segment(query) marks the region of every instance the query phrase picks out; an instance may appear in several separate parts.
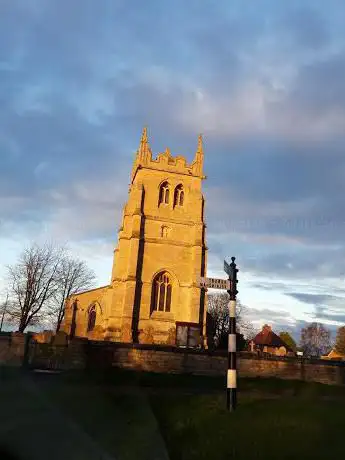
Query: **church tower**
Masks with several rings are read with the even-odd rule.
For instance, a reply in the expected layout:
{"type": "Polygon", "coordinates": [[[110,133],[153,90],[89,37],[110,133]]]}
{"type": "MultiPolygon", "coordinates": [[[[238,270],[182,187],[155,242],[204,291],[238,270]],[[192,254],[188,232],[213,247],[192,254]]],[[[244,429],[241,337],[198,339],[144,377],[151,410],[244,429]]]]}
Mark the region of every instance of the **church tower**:
{"type": "Polygon", "coordinates": [[[206,276],[206,255],[204,209],[204,199],[202,194],[203,166],[204,158],[202,138],[200,134],[194,160],[190,166],[182,156],[173,157],[168,148],[153,159],[146,128],[144,128],[132,170],[128,201],[124,208],[121,228],[119,232],[118,245],[115,250],[111,283],[113,290],[111,316],[109,326],[113,323],[116,330],[121,329],[121,341],[132,341],[162,343],[174,343],[177,334],[193,334],[193,326],[204,336],[205,310],[205,293],[198,285],[199,276],[206,276]],[[192,329],[182,327],[190,324],[192,329]],[[175,329],[180,325],[180,331],[175,329]]]}
{"type": "Polygon", "coordinates": [[[199,136],[194,160],[189,165],[183,156],[172,156],[168,148],[154,159],[149,143],[146,127],[143,131],[132,169],[128,200],[124,208],[117,246],[115,250],[110,285],[71,296],[66,303],[64,329],[68,334],[72,330],[74,335],[101,340],[193,346],[206,344],[206,290],[199,287],[199,277],[206,277],[207,251],[205,239],[204,202],[202,190],[204,154],[202,135],[199,136]]]}

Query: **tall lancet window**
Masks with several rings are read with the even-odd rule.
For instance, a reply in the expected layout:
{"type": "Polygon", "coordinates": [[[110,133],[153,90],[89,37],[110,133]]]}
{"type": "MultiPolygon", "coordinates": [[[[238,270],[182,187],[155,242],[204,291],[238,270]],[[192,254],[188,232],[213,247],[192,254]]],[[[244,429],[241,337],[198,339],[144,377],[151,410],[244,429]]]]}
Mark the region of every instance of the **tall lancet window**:
{"type": "Polygon", "coordinates": [[[169,204],[170,193],[169,186],[168,182],[163,182],[160,187],[159,200],[159,204],[169,204]]]}
{"type": "Polygon", "coordinates": [[[94,305],[92,305],[89,310],[88,316],[88,320],[87,331],[90,332],[95,328],[96,322],[96,306],[94,305]]]}
{"type": "Polygon", "coordinates": [[[174,199],[174,207],[179,206],[183,206],[184,202],[184,194],[183,185],[181,184],[175,188],[174,199]]]}
{"type": "Polygon", "coordinates": [[[172,285],[170,275],[164,272],[157,275],[153,281],[152,288],[151,312],[155,311],[170,312],[171,308],[172,285]]]}

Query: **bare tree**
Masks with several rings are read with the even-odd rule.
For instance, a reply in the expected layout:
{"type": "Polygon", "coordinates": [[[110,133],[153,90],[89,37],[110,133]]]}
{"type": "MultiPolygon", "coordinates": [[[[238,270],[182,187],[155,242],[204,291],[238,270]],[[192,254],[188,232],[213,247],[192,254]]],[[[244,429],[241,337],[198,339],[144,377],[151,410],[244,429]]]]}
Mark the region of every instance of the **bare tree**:
{"type": "MultiPolygon", "coordinates": [[[[208,297],[208,312],[211,318],[213,333],[213,337],[216,345],[222,341],[225,335],[227,336],[229,329],[229,294],[225,293],[210,294],[208,297]]],[[[243,334],[248,339],[252,338],[255,333],[253,325],[249,321],[245,319],[246,313],[246,307],[237,299],[236,306],[236,324],[238,333],[243,334]]]]}
{"type": "Polygon", "coordinates": [[[213,338],[217,346],[220,341],[222,335],[228,333],[229,317],[228,307],[229,299],[229,295],[225,293],[218,294],[208,294],[208,312],[210,316],[212,324],[211,325],[213,338]]]}
{"type": "Polygon", "coordinates": [[[303,351],[305,356],[314,357],[319,357],[328,351],[331,345],[331,335],[329,330],[325,328],[322,324],[314,322],[307,327],[301,330],[301,347],[303,351]]]}
{"type": "Polygon", "coordinates": [[[61,250],[53,246],[48,244],[41,246],[33,244],[22,252],[17,263],[8,267],[9,289],[10,299],[9,314],[11,321],[18,325],[18,332],[24,332],[28,325],[38,324],[45,316],[47,312],[45,308],[56,292],[58,277],[58,270],[61,258],[61,250]]]}
{"type": "Polygon", "coordinates": [[[57,332],[59,331],[64,317],[66,299],[71,295],[81,291],[86,290],[91,288],[95,279],[95,275],[93,271],[88,268],[84,262],[73,258],[66,253],[62,256],[57,273],[57,287],[52,298],[50,309],[50,315],[52,318],[57,332]]]}

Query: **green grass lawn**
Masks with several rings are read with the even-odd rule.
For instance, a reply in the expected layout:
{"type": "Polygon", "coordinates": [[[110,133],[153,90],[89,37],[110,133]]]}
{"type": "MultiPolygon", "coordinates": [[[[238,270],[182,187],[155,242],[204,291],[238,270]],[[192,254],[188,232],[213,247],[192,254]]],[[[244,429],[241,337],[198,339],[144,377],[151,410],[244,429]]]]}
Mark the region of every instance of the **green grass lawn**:
{"type": "Polygon", "coordinates": [[[242,397],[236,413],[228,413],[224,408],[224,396],[207,396],[153,397],[151,402],[172,460],[176,459],[226,459],[230,458],[243,459],[296,459],[319,458],[328,459],[343,458],[344,452],[345,404],[336,402],[306,400],[290,397],[282,399],[254,399],[242,397]]]}
{"type": "Polygon", "coordinates": [[[187,375],[167,375],[118,371],[114,370],[106,373],[80,374],[74,373],[51,376],[29,375],[42,400],[24,399],[25,395],[18,384],[21,375],[3,378],[2,385],[8,384],[6,399],[2,403],[10,407],[14,404],[10,400],[12,394],[15,399],[22,398],[21,406],[30,420],[29,406],[38,408],[47,401],[67,420],[72,420],[101,447],[118,460],[137,459],[157,460],[166,458],[164,444],[171,460],[216,459],[319,459],[328,460],[342,458],[344,454],[345,408],[345,388],[305,382],[273,379],[239,379],[238,408],[233,414],[225,410],[225,378],[198,377],[187,375]]]}
{"type": "Polygon", "coordinates": [[[170,456],[171,460],[198,459],[291,459],[335,459],[344,457],[345,403],[345,390],[341,387],[333,387],[319,384],[273,379],[241,379],[237,411],[230,414],[225,408],[225,394],[184,395],[162,394],[151,395],[150,401],[162,431],[170,456]]]}
{"type": "MultiPolygon", "coordinates": [[[[118,419],[125,413],[124,425],[118,428],[115,437],[124,452],[126,448],[126,440],[130,435],[138,441],[131,445],[133,449],[145,441],[147,427],[142,422],[144,418],[139,397],[131,395],[131,389],[140,388],[146,394],[167,447],[171,460],[200,459],[299,459],[318,458],[329,459],[343,457],[343,435],[345,427],[345,388],[319,384],[275,379],[243,379],[239,380],[238,407],[236,413],[228,413],[225,408],[225,384],[223,377],[199,377],[188,375],[175,375],[113,371],[105,374],[96,373],[89,375],[87,380],[80,381],[80,377],[73,375],[60,377],[65,384],[55,384],[55,396],[62,403],[69,406],[69,411],[77,413],[80,422],[92,433],[97,434],[97,429],[93,428],[94,419],[89,417],[90,409],[97,418],[102,412],[104,421],[117,414],[118,419]],[[89,401],[90,406],[86,407],[83,401],[89,401]],[[89,398],[93,392],[93,403],[89,398]]],[[[104,432],[102,422],[98,435],[105,445],[115,441],[110,428],[104,432]]]]}

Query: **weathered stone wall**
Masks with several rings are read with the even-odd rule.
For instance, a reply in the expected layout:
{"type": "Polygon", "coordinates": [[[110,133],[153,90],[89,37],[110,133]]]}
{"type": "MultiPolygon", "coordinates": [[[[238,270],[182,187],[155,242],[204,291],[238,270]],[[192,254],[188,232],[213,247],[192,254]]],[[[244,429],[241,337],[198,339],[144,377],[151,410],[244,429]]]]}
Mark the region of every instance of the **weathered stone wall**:
{"type": "Polygon", "coordinates": [[[21,366],[24,358],[26,345],[26,335],[19,333],[0,333],[0,365],[13,366],[21,366]]]}
{"type": "MultiPolygon", "coordinates": [[[[91,348],[100,350],[95,355],[99,357],[102,353],[107,355],[106,362],[115,367],[152,372],[185,373],[200,375],[226,375],[227,365],[227,353],[213,353],[205,351],[188,350],[170,347],[164,347],[144,345],[114,344],[105,345],[103,349],[97,344],[90,344],[91,348]]],[[[284,358],[278,357],[262,358],[246,353],[240,353],[238,361],[239,375],[243,377],[274,377],[286,379],[296,379],[331,384],[345,384],[345,363],[316,360],[312,361],[293,358],[284,358]]],[[[88,360],[90,366],[97,366],[97,361],[88,360]]]]}
{"type": "MultiPolygon", "coordinates": [[[[198,375],[226,375],[227,365],[227,357],[226,353],[185,349],[168,346],[123,344],[123,343],[89,341],[85,339],[75,339],[70,342],[62,340],[54,340],[50,343],[38,343],[28,339],[27,335],[16,333],[10,334],[0,334],[0,365],[18,366],[27,365],[33,367],[67,370],[78,369],[101,369],[115,367],[143,371],[167,373],[188,373],[198,375]]],[[[341,385],[345,385],[345,362],[317,360],[312,361],[283,357],[260,358],[249,353],[240,353],[238,359],[239,377],[275,377],[285,379],[295,379],[341,385]]]]}

